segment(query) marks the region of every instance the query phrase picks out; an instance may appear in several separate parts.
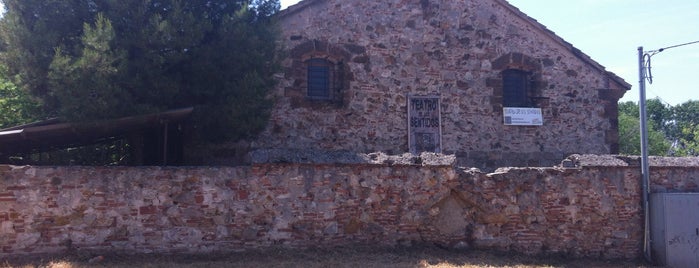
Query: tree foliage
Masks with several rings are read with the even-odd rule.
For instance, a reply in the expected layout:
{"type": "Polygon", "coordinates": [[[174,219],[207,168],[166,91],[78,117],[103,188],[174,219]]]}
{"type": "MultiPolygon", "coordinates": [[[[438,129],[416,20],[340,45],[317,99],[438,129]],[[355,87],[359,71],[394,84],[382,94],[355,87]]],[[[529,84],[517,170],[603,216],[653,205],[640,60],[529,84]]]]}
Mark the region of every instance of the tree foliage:
{"type": "Polygon", "coordinates": [[[669,128],[671,131],[670,137],[673,142],[673,147],[675,155],[688,156],[699,156],[699,101],[689,101],[676,106],[672,110],[672,116],[668,122],[669,128]]]}
{"type": "Polygon", "coordinates": [[[248,138],[264,127],[272,101],[266,97],[274,84],[273,74],[279,70],[276,53],[277,33],[271,16],[280,9],[278,0],[220,0],[198,1],[170,0],[4,0],[7,12],[0,22],[0,37],[3,43],[0,61],[8,67],[8,72],[20,88],[40,99],[48,115],[81,121],[110,118],[191,106],[195,106],[197,117],[194,121],[203,138],[211,140],[248,138]]]}
{"type": "MultiPolygon", "coordinates": [[[[641,154],[640,143],[640,133],[639,110],[638,105],[632,102],[627,102],[619,104],[619,132],[620,154],[639,155],[641,154]]],[[[649,155],[666,155],[670,148],[670,144],[666,139],[663,133],[657,130],[655,123],[648,123],[648,135],[649,155]]]]}
{"type": "MultiPolygon", "coordinates": [[[[663,103],[658,99],[652,99],[647,101],[646,109],[648,120],[649,154],[654,155],[683,156],[699,156],[699,131],[699,101],[689,101],[675,106],[671,106],[663,103]]],[[[633,102],[625,102],[619,104],[619,117],[620,149],[622,153],[629,154],[640,154],[639,106],[633,102]]]]}
{"type": "Polygon", "coordinates": [[[0,128],[4,128],[31,122],[31,121],[36,120],[41,113],[40,105],[38,101],[33,98],[26,92],[20,89],[12,82],[8,79],[1,67],[0,70],[0,128]]]}
{"type": "Polygon", "coordinates": [[[82,39],[83,46],[80,55],[76,57],[72,57],[58,48],[49,69],[48,76],[49,87],[53,90],[61,90],[55,93],[59,105],[57,113],[71,119],[81,121],[93,119],[98,119],[129,114],[134,99],[128,91],[119,88],[117,76],[119,70],[124,68],[125,53],[121,50],[112,50],[110,43],[115,37],[111,23],[99,13],[94,27],[85,23],[82,39]]]}

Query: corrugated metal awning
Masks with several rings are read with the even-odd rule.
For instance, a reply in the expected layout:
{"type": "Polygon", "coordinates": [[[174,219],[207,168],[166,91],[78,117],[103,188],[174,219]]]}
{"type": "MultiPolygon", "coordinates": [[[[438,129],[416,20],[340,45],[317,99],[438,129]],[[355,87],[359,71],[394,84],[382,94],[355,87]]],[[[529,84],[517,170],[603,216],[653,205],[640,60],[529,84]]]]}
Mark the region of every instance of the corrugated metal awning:
{"type": "Polygon", "coordinates": [[[162,124],[183,121],[194,109],[190,107],[159,113],[127,117],[110,120],[82,123],[62,123],[54,119],[0,130],[0,156],[9,156],[13,154],[67,148],[75,146],[89,145],[112,139],[145,129],[161,126],[162,124]]]}

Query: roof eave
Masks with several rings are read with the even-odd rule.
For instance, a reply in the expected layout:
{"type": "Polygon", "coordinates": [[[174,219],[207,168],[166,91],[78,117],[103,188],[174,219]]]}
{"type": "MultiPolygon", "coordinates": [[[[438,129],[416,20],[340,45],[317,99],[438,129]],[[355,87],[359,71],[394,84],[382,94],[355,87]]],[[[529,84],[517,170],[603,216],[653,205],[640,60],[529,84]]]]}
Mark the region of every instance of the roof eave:
{"type": "Polygon", "coordinates": [[[510,11],[511,12],[527,21],[534,27],[538,29],[554,41],[567,48],[575,56],[587,64],[603,73],[611,80],[616,83],[621,87],[627,90],[627,91],[631,89],[631,84],[627,83],[624,79],[609,71],[602,65],[594,60],[589,56],[562,38],[542,24],[505,0],[493,0],[510,11]]]}
{"type": "Polygon", "coordinates": [[[310,6],[321,3],[327,1],[325,0],[301,0],[301,1],[293,5],[289,6],[285,9],[278,12],[275,16],[280,19],[284,18],[299,12],[305,9],[310,6]]]}
{"type": "MultiPolygon", "coordinates": [[[[567,48],[578,58],[589,65],[603,73],[612,81],[618,84],[622,88],[628,91],[632,86],[619,76],[611,72],[606,70],[606,68],[594,60],[589,56],[559,36],[542,24],[505,0],[493,0],[517,16],[518,16],[530,23],[534,27],[538,29],[543,33],[550,37],[554,41],[567,48]]],[[[327,1],[328,0],[302,0],[296,4],[288,7],[275,15],[281,19],[297,13],[305,9],[310,6],[327,1]]]]}

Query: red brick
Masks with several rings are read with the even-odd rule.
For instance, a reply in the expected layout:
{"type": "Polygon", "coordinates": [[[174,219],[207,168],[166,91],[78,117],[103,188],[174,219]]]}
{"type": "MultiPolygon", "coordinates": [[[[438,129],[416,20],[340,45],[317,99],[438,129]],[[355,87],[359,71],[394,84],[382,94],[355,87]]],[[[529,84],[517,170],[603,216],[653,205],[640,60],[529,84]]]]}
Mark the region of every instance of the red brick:
{"type": "Polygon", "coordinates": [[[143,206],[139,208],[139,214],[143,215],[156,214],[157,212],[157,207],[152,205],[150,206],[143,206]]]}
{"type": "Polygon", "coordinates": [[[6,188],[6,189],[10,191],[19,190],[26,190],[27,188],[26,186],[22,186],[16,185],[18,186],[10,186],[6,188]]]}
{"type": "Polygon", "coordinates": [[[241,200],[247,200],[249,197],[249,192],[245,190],[239,190],[238,193],[238,199],[241,200]]]}

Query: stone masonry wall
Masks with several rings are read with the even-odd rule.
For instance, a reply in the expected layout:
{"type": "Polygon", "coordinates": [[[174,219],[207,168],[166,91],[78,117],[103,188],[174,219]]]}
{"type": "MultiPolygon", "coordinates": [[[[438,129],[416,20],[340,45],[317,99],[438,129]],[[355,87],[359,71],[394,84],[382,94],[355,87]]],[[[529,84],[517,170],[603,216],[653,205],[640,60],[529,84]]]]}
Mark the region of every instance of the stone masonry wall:
{"type": "MultiPolygon", "coordinates": [[[[489,174],[446,166],[374,164],[261,164],[250,167],[222,168],[129,168],[0,166],[0,255],[73,251],[77,250],[143,252],[190,252],[233,251],[281,246],[293,247],[336,246],[358,244],[403,245],[438,244],[448,247],[505,250],[533,254],[552,253],[609,258],[635,258],[641,255],[642,217],[638,168],[633,166],[587,166],[572,168],[508,168],[489,174]]],[[[653,167],[654,191],[698,191],[699,167],[653,167]]]]}
{"type": "Polygon", "coordinates": [[[307,0],[280,14],[283,43],[288,51],[275,96],[277,101],[268,127],[252,145],[253,149],[282,148],[288,149],[345,150],[364,153],[381,151],[391,154],[408,152],[407,94],[441,96],[443,152],[457,155],[462,166],[492,169],[502,166],[551,166],[566,156],[575,153],[607,154],[618,150],[616,103],[625,91],[607,72],[579,51],[501,0],[468,0],[448,1],[426,0],[307,0]],[[502,71],[510,68],[532,72],[532,87],[536,106],[543,109],[544,125],[539,127],[505,126],[503,122],[502,101],[502,71]],[[337,97],[329,101],[305,99],[306,75],[304,61],[312,57],[328,58],[344,79],[338,83],[337,97]]]}

